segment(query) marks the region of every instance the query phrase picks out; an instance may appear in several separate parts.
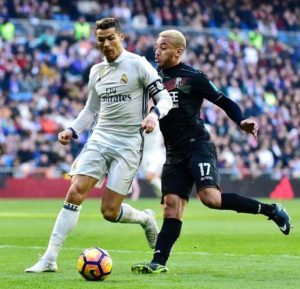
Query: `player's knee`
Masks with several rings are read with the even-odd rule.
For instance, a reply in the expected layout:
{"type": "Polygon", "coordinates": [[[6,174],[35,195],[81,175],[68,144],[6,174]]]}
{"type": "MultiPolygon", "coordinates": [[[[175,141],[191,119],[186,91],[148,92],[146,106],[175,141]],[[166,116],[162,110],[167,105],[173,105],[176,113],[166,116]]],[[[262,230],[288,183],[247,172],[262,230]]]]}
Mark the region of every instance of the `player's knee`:
{"type": "Polygon", "coordinates": [[[176,214],[176,209],[166,205],[164,207],[164,218],[175,218],[176,214]]]}
{"type": "Polygon", "coordinates": [[[176,210],[177,206],[178,206],[176,201],[172,199],[165,198],[164,205],[164,210],[167,211],[171,211],[176,210]]]}
{"type": "Polygon", "coordinates": [[[73,183],[68,192],[67,195],[66,201],[72,204],[80,205],[84,200],[85,196],[85,192],[82,186],[78,183],[73,183]]]}
{"type": "Polygon", "coordinates": [[[221,206],[221,195],[220,191],[214,188],[208,188],[201,190],[198,194],[201,201],[204,205],[210,208],[217,209],[219,209],[221,206]]]}
{"type": "Polygon", "coordinates": [[[174,218],[181,219],[182,217],[184,206],[184,201],[181,200],[180,197],[171,195],[167,195],[164,199],[164,218],[174,218]]]}

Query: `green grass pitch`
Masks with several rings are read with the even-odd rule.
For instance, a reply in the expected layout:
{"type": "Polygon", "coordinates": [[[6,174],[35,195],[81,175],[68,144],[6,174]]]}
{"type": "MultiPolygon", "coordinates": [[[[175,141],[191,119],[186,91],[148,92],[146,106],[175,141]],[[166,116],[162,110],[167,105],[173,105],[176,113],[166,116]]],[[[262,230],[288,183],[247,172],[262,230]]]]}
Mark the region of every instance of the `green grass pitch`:
{"type": "MultiPolygon", "coordinates": [[[[133,275],[130,270],[132,264],[143,261],[150,261],[153,253],[147,246],[143,231],[139,225],[115,224],[107,222],[99,214],[99,200],[89,199],[84,203],[79,222],[66,241],[58,259],[58,273],[24,274],[25,268],[34,264],[45,250],[56,216],[64,200],[0,200],[0,289],[76,289],[82,288],[151,289],[162,288],[175,289],[179,288],[204,289],[255,289],[300,288],[300,199],[283,202],[293,220],[294,228],[289,236],[283,235],[272,221],[268,221],[266,217],[212,210],[208,209],[195,199],[191,200],[186,211],[181,238],[177,241],[168,264],[170,273],[161,275],[133,275]],[[113,261],[113,270],[111,275],[105,282],[87,282],[77,272],[76,265],[78,256],[84,248],[98,246],[105,249],[111,254],[113,261]]],[[[158,199],[144,199],[135,202],[127,201],[139,209],[152,208],[157,214],[159,226],[162,222],[162,211],[158,199]]]]}

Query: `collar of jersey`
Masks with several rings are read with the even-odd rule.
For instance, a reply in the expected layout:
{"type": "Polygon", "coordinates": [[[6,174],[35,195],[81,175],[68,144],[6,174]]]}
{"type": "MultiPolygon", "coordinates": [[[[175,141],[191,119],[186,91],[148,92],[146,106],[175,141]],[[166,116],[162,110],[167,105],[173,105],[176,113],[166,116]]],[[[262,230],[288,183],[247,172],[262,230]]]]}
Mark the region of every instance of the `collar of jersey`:
{"type": "Polygon", "coordinates": [[[104,58],[105,63],[111,66],[114,66],[118,64],[124,59],[125,59],[125,58],[128,53],[124,48],[123,50],[119,57],[113,62],[108,62],[106,58],[104,58]]]}
{"type": "Polygon", "coordinates": [[[164,69],[160,69],[164,72],[162,73],[166,73],[166,72],[175,70],[181,67],[183,64],[184,63],[180,62],[174,66],[164,69]]]}

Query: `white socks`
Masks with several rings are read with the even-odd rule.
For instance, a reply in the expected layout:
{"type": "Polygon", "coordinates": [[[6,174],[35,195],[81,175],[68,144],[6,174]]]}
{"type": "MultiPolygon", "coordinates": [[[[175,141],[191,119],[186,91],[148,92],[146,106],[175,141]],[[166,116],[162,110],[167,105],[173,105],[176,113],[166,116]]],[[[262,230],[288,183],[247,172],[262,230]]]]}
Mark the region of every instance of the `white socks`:
{"type": "Polygon", "coordinates": [[[149,215],[143,211],[138,210],[134,208],[127,204],[123,203],[121,206],[120,213],[117,219],[116,218],[116,222],[123,223],[127,223],[144,224],[148,221],[149,217],[149,215]]]}
{"type": "Polygon", "coordinates": [[[80,213],[81,206],[73,205],[74,204],[65,203],[64,207],[61,210],[57,217],[51,236],[49,242],[48,247],[44,255],[43,255],[42,259],[46,259],[51,262],[55,262],[57,258],[59,252],[66,238],[71,231],[76,225],[78,221],[80,213]]]}
{"type": "MultiPolygon", "coordinates": [[[[49,242],[48,247],[42,258],[50,262],[56,262],[59,251],[63,245],[64,241],[69,234],[76,225],[78,221],[80,213],[81,206],[72,205],[72,204],[65,203],[64,207],[61,210],[56,220],[49,242]]],[[[146,212],[138,210],[134,208],[127,204],[122,203],[120,213],[116,221],[120,223],[132,223],[144,225],[149,220],[149,216],[146,212]]]]}

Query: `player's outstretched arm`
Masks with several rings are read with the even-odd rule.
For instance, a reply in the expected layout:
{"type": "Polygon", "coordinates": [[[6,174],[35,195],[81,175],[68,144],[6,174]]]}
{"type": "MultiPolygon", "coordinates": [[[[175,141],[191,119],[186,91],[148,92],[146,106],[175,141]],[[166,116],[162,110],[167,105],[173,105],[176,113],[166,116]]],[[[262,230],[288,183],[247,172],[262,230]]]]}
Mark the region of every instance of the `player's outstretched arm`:
{"type": "Polygon", "coordinates": [[[253,135],[255,139],[257,138],[258,126],[258,125],[254,120],[250,119],[245,119],[240,122],[240,128],[244,131],[253,135]]]}

